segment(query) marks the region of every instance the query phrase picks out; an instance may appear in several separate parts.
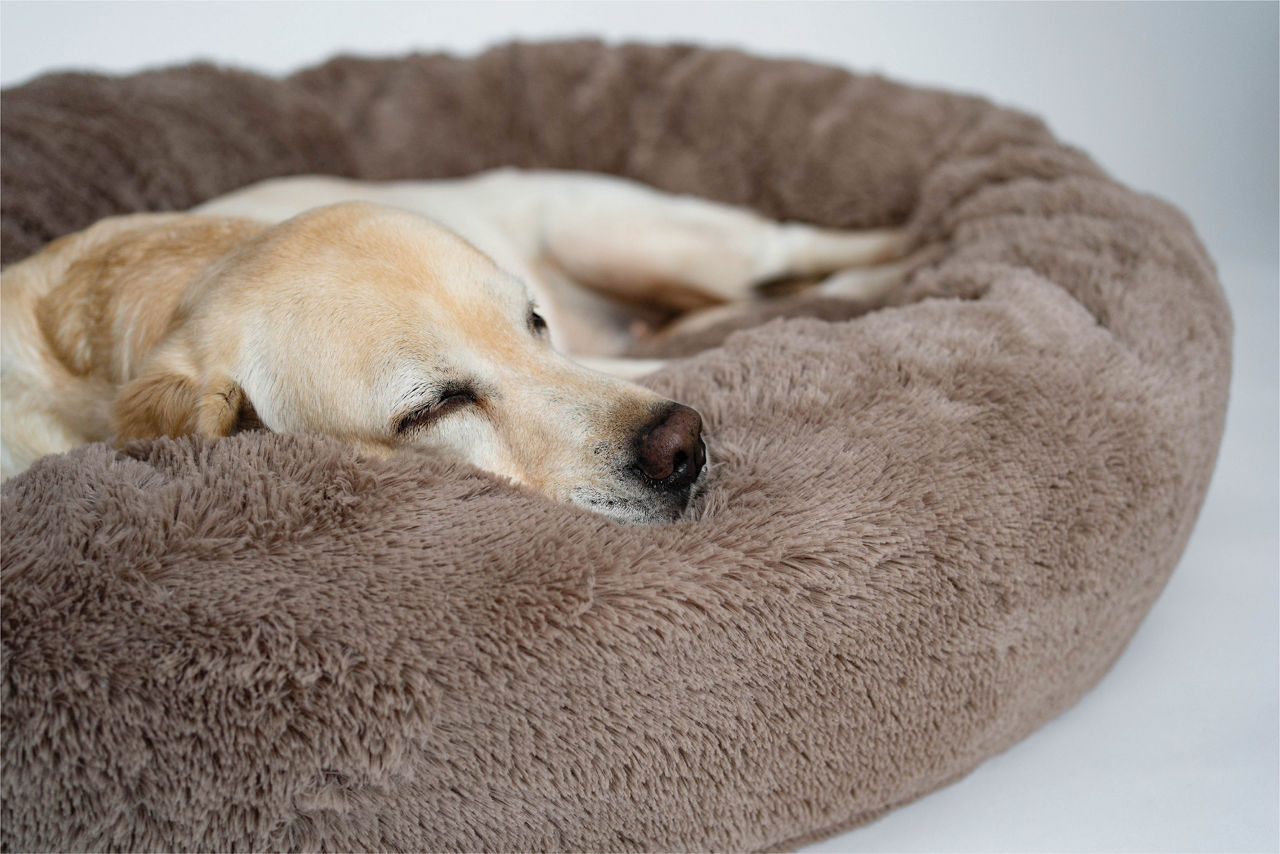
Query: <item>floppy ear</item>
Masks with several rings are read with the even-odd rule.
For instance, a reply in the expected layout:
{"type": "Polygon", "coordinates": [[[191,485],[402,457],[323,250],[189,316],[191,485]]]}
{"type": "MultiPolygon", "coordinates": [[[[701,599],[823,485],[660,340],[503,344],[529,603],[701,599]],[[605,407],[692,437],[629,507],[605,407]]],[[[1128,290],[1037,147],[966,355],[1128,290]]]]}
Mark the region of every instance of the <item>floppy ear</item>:
{"type": "Polygon", "coordinates": [[[115,439],[119,445],[132,439],[195,434],[208,437],[226,436],[244,429],[251,429],[262,426],[241,386],[228,377],[219,377],[200,386],[193,377],[171,370],[161,370],[136,379],[124,386],[113,405],[113,423],[115,439]]]}

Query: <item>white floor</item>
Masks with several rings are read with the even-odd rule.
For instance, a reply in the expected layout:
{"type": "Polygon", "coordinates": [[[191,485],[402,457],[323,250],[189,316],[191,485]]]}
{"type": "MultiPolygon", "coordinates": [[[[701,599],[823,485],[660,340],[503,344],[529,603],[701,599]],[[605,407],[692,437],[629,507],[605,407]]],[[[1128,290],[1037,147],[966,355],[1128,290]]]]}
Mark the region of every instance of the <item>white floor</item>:
{"type": "Polygon", "coordinates": [[[1280,689],[1278,485],[1278,291],[1280,287],[1277,38],[1280,17],[1276,3],[1003,4],[971,3],[475,3],[6,3],[0,4],[0,82],[7,87],[46,70],[75,66],[122,72],[201,57],[279,74],[343,52],[393,56],[414,49],[471,52],[498,41],[583,35],[741,47],[765,55],[801,56],[921,84],[972,92],[1043,115],[1061,138],[1087,149],[1119,180],[1172,201],[1187,211],[1217,261],[1236,318],[1235,369],[1226,438],[1208,499],[1183,561],[1128,650],[1100,685],[1067,713],[964,780],[861,829],[810,847],[817,851],[1280,851],[1280,689]]]}

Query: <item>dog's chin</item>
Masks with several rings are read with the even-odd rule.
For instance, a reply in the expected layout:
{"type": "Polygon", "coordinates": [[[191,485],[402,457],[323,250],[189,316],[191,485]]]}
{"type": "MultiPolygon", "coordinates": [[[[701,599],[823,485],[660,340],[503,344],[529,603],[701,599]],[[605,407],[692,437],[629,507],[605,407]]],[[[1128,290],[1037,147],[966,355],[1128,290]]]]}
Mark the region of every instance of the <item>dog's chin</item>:
{"type": "Polygon", "coordinates": [[[705,467],[695,481],[686,488],[673,493],[665,494],[643,486],[629,484],[606,490],[598,487],[577,487],[569,495],[570,503],[623,524],[636,525],[650,525],[677,522],[684,516],[704,486],[707,476],[705,467]]]}

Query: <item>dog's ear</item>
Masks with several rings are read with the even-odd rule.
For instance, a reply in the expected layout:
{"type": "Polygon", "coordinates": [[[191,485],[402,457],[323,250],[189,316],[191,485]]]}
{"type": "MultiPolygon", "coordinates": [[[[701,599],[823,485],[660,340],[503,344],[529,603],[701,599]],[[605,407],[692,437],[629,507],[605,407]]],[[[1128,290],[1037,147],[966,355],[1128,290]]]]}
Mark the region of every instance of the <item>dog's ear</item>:
{"type": "Polygon", "coordinates": [[[200,395],[195,382],[191,377],[171,371],[157,371],[138,378],[125,385],[115,399],[113,406],[113,431],[116,443],[121,444],[133,439],[185,435],[195,432],[197,409],[200,395]]]}
{"type": "Polygon", "coordinates": [[[195,434],[208,437],[227,436],[243,430],[261,428],[262,424],[240,385],[226,376],[202,384],[185,374],[170,370],[161,370],[138,378],[125,385],[116,399],[113,408],[113,428],[116,442],[121,444],[132,439],[195,434]]]}

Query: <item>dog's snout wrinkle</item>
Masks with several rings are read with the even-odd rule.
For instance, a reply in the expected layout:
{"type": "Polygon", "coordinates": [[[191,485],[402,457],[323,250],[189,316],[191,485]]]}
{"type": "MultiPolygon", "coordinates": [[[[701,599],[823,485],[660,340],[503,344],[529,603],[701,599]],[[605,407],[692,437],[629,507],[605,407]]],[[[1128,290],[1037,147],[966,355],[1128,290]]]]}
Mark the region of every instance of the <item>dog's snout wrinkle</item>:
{"type": "Polygon", "coordinates": [[[653,422],[641,431],[638,437],[636,455],[636,466],[644,476],[663,488],[675,490],[687,487],[697,478],[705,464],[705,446],[701,438],[702,418],[696,410],[674,402],[653,422]]]}

